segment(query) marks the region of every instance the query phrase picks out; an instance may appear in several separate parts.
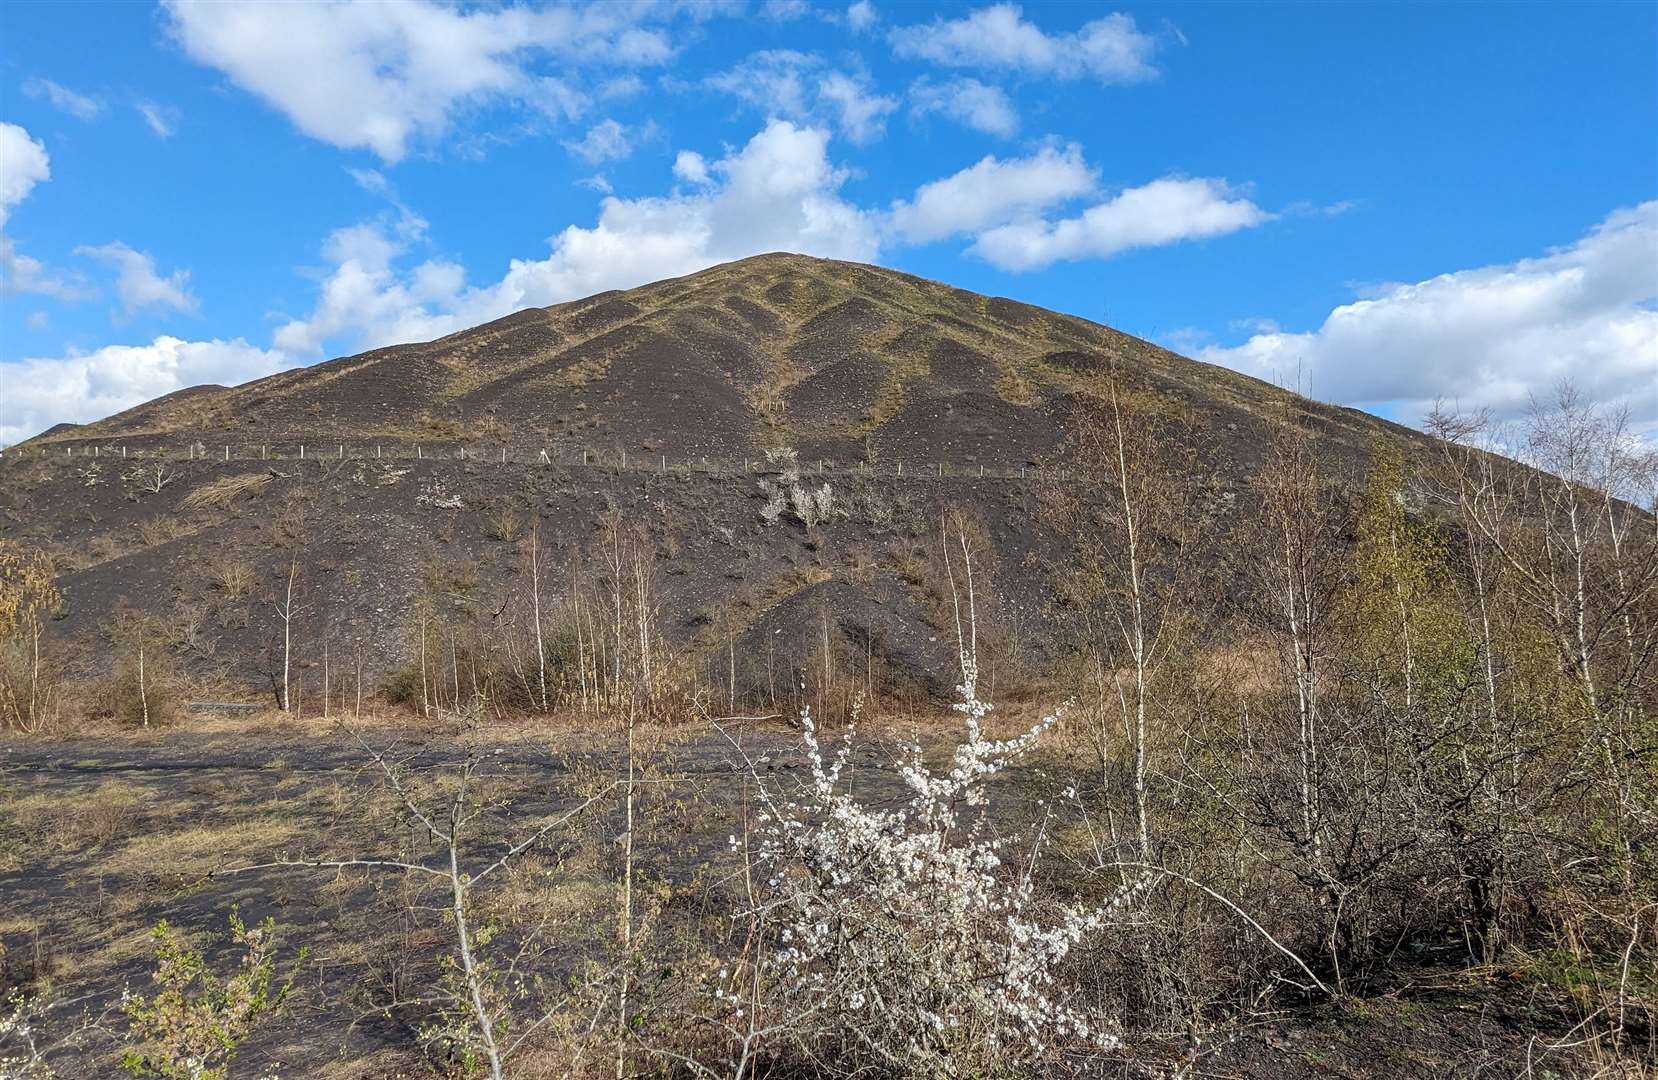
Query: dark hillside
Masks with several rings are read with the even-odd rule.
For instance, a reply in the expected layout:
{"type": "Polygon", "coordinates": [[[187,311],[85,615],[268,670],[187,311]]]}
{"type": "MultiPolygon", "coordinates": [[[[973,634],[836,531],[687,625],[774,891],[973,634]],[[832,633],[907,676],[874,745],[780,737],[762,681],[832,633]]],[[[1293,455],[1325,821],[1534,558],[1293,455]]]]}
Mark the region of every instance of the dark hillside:
{"type": "MultiPolygon", "coordinates": [[[[192,627],[196,668],[215,669],[245,688],[270,689],[257,667],[275,632],[271,596],[292,554],[287,519],[302,518],[309,629],[323,640],[362,643],[378,672],[407,659],[408,622],[424,566],[466,563],[493,589],[507,589],[519,567],[518,533],[534,521],[557,561],[587,552],[609,507],[644,526],[658,549],[665,636],[679,643],[751,647],[748,657],[788,655],[800,628],[780,632],[791,617],[827,612],[844,648],[929,687],[947,667],[936,584],[922,581],[944,510],[963,507],[981,520],[1000,566],[995,587],[1023,641],[1040,651],[1051,590],[1041,567],[1054,548],[1036,516],[1036,487],[1067,469],[1065,442],[1075,410],[1100,393],[1112,368],[1124,385],[1190,411],[1212,446],[1211,500],[1226,507],[1260,456],[1266,414],[1301,411],[1334,473],[1358,473],[1377,437],[1420,447],[1425,437],[1352,410],[1322,406],[1227,370],[1199,363],[1095,323],[874,267],[782,254],[752,258],[676,279],[517,314],[431,342],[385,348],[231,387],[191,387],[89,425],[61,425],[8,453],[0,469],[0,534],[49,548],[64,569],[61,634],[91,640],[118,599],[192,627]],[[795,446],[811,487],[829,482],[835,504],[825,523],[809,530],[790,514],[767,526],[757,464],[768,447],[795,446]],[[226,567],[248,582],[225,589],[226,567]]],[[[787,685],[774,666],[736,674],[748,687],[787,685]]]]}

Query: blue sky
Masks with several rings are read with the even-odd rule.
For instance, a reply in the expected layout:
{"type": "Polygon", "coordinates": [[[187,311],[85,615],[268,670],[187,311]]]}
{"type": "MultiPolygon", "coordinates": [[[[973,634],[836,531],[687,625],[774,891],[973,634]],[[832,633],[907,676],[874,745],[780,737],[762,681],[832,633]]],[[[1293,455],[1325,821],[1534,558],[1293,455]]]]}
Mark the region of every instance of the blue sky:
{"type": "Polygon", "coordinates": [[[1638,428],[1658,432],[1658,5],[954,5],[618,2],[592,5],[278,4],[7,4],[0,18],[0,444],[64,420],[89,420],[187,384],[237,381],[395,341],[429,338],[492,317],[776,248],[860,259],[1094,318],[1199,357],[1409,421],[1440,397],[1510,415],[1568,374],[1596,401],[1629,405],[1638,428]]]}

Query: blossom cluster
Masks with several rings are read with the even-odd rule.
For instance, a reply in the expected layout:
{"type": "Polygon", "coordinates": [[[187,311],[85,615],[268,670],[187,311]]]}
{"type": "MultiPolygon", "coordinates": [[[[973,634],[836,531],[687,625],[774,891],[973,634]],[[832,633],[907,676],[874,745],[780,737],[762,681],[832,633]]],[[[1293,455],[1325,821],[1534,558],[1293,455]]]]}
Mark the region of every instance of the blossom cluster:
{"type": "Polygon", "coordinates": [[[1030,751],[1058,717],[1052,714],[1018,737],[1001,741],[986,738],[983,721],[993,706],[977,697],[975,663],[965,656],[957,705],[966,730],[945,771],[930,769],[918,744],[904,746],[898,772],[911,797],[894,810],[867,805],[843,782],[854,736],[850,729],[839,752],[826,754],[809,710],[801,716],[811,780],[794,800],[763,787],[757,857],[766,868],[775,941],[769,965],[780,996],[825,1036],[860,1045],[888,1064],[905,1069],[956,1074],[1039,1054],[1062,1038],[1108,1047],[1116,1042],[1099,1021],[1065,1000],[1057,984],[1056,969],[1083,937],[1107,925],[1132,896],[1126,891],[1100,907],[1068,907],[1045,919],[1035,909],[1031,871],[1035,860],[1010,861],[1008,849],[1023,838],[991,835],[986,814],[986,782],[1030,751]]]}

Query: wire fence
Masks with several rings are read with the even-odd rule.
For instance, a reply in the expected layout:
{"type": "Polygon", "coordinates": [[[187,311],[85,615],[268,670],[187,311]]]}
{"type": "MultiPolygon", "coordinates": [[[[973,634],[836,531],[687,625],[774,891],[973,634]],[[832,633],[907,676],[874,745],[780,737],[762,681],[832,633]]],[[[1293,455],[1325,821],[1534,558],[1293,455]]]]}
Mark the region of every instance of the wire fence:
{"type": "MultiPolygon", "coordinates": [[[[208,444],[199,442],[184,445],[76,444],[13,447],[0,452],[0,463],[39,462],[76,464],[87,460],[153,462],[195,461],[234,462],[313,461],[324,463],[391,461],[461,462],[535,467],[584,468],[630,473],[729,475],[739,473],[762,475],[781,473],[782,466],[764,456],[725,459],[620,449],[402,444],[299,443],[261,444],[208,444]]],[[[803,458],[796,463],[801,475],[886,476],[900,479],[989,478],[1031,480],[1076,478],[1070,469],[1028,460],[1017,464],[940,461],[850,462],[803,458]]]]}

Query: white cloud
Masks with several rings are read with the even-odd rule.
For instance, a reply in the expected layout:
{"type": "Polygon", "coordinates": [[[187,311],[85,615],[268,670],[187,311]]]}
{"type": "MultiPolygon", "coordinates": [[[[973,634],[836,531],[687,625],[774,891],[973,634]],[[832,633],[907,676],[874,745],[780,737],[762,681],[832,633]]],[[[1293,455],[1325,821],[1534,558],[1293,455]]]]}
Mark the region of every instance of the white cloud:
{"type": "Polygon", "coordinates": [[[82,246],[75,249],[75,254],[94,258],[118,269],[117,290],[124,314],[129,317],[147,307],[160,307],[187,312],[197,310],[197,300],[188,290],[189,273],[185,270],[178,270],[164,277],[158,274],[152,256],[135,250],[123,243],[117,242],[99,246],[82,246]]]}
{"type": "Polygon", "coordinates": [[[1089,22],[1075,33],[1049,34],[1024,18],[1018,5],[1003,3],[977,10],[959,19],[936,18],[932,23],[894,29],[889,36],[898,55],[928,60],[945,66],[993,69],[1068,80],[1088,77],[1103,83],[1132,83],[1154,78],[1157,72],[1151,61],[1156,50],[1156,40],[1137,29],[1133,16],[1117,12],[1089,22]]]}
{"type": "Polygon", "coordinates": [[[1025,220],[1002,225],[980,235],[971,250],[999,268],[1016,271],[1039,269],[1056,262],[1109,257],[1130,249],[1219,236],[1264,223],[1274,217],[1232,189],[1222,180],[1166,178],[1120,192],[1116,197],[1086,209],[1079,216],[1057,221],[1025,220]]]}
{"type": "Polygon", "coordinates": [[[1437,398],[1510,416],[1525,410],[1532,396],[1544,399],[1555,384],[1568,377],[1594,402],[1627,402],[1637,425],[1658,436],[1658,218],[1658,200],[1614,212],[1576,243],[1536,258],[1443,274],[1427,280],[1379,287],[1367,298],[1335,308],[1317,330],[1299,333],[1261,332],[1235,348],[1211,347],[1196,354],[1202,359],[1280,381],[1304,375],[1314,396],[1359,407],[1393,406],[1404,420],[1419,420],[1437,398]]]}
{"type": "Polygon", "coordinates": [[[894,203],[889,220],[891,231],[899,238],[910,243],[925,243],[955,235],[972,234],[1034,214],[1052,205],[1085,195],[1094,189],[1097,173],[1084,161],[1080,147],[1073,144],[1063,149],[1048,146],[1025,158],[1002,161],[991,155],[950,176],[921,186],[911,200],[894,203]]]}
{"type": "Polygon", "coordinates": [[[80,280],[78,275],[65,276],[49,270],[38,260],[18,252],[10,238],[0,232],[0,295],[33,294],[48,296],[67,302],[83,301],[94,294],[80,280]]]}
{"type": "Polygon", "coordinates": [[[393,261],[407,250],[408,240],[388,233],[381,225],[360,225],[336,231],[324,245],[324,253],[333,265],[310,316],[285,323],[273,335],[273,346],[283,354],[308,360],[320,357],[325,341],[342,337],[364,348],[393,343],[427,340],[460,328],[446,310],[464,286],[464,270],[444,260],[430,260],[415,268],[405,281],[394,268],[393,261]]]}
{"type": "Polygon", "coordinates": [[[171,138],[176,132],[181,115],[179,109],[160,105],[150,100],[142,100],[136,103],[135,107],[151,131],[161,139],[171,138]]]}
{"type": "Polygon", "coordinates": [[[867,74],[829,69],[821,57],[792,50],[763,50],[747,57],[733,69],[707,78],[705,85],[732,95],[771,118],[787,118],[810,126],[832,121],[849,140],[862,145],[884,134],[886,117],[898,108],[898,99],[875,93],[867,74]]]}
{"type": "Polygon", "coordinates": [[[25,129],[16,124],[0,122],[0,225],[4,225],[12,208],[26,198],[36,185],[50,178],[50,160],[43,143],[33,139],[25,129]]]}
{"type": "Polygon", "coordinates": [[[819,95],[836,111],[839,128],[855,143],[862,144],[870,142],[884,134],[886,117],[898,107],[897,98],[873,93],[867,78],[851,76],[838,71],[829,73],[819,84],[819,95]]]}
{"type": "Polygon", "coordinates": [[[306,134],[344,148],[368,148],[390,163],[404,157],[413,141],[441,136],[461,109],[494,101],[511,101],[558,116],[574,115],[584,107],[586,96],[565,78],[539,74],[530,67],[535,58],[548,55],[571,69],[583,64],[642,65],[663,63],[673,52],[664,32],[639,23],[656,9],[648,5],[604,4],[550,7],[505,6],[470,9],[421,0],[394,3],[354,0],[324,4],[275,5],[254,0],[166,0],[164,8],[174,34],[191,58],[224,72],[232,81],[278,109],[306,134]]]}
{"type": "Polygon", "coordinates": [[[45,100],[55,108],[80,120],[87,121],[94,119],[102,110],[102,105],[98,100],[78,93],[51,80],[32,76],[22,84],[22,93],[31,98],[45,100]]]}
{"type": "Polygon", "coordinates": [[[147,345],[111,345],[86,354],[72,352],[62,357],[28,359],[0,365],[0,446],[17,442],[60,422],[89,422],[183,388],[204,383],[233,384],[270,374],[285,366],[285,358],[274,352],[257,349],[240,339],[191,342],[162,335],[147,345]]]}
{"type": "Polygon", "coordinates": [[[809,71],[823,64],[820,58],[791,50],[764,50],[751,55],[729,71],[709,77],[706,84],[771,115],[803,120],[811,113],[809,71]]]}
{"type": "Polygon", "coordinates": [[[1005,138],[1015,136],[1019,127],[1019,117],[1007,95],[1001,88],[970,78],[961,78],[939,85],[924,77],[913,82],[909,92],[912,116],[918,117],[936,113],[981,132],[1005,138]]]}
{"type": "Polygon", "coordinates": [[[563,143],[568,150],[589,164],[597,164],[608,161],[625,159],[632,153],[633,147],[628,128],[614,119],[607,119],[590,128],[582,139],[563,143]]]}
{"type": "Polygon", "coordinates": [[[31,137],[25,129],[15,124],[0,122],[0,295],[34,293],[72,302],[86,298],[88,292],[78,283],[48,271],[39,260],[18,253],[13,242],[4,232],[12,209],[24,200],[38,184],[50,179],[50,160],[44,145],[31,137]]]}
{"type": "Polygon", "coordinates": [[[673,173],[677,178],[696,185],[705,185],[711,182],[707,161],[702,155],[694,151],[684,150],[677,154],[673,167],[673,173]]]}
{"type": "Polygon", "coordinates": [[[879,17],[877,12],[870,0],[857,0],[847,8],[845,19],[848,26],[855,32],[860,33],[870,28],[877,22],[879,17]]]}
{"type": "Polygon", "coordinates": [[[333,266],[314,312],[280,327],[273,340],[277,349],[295,357],[314,358],[329,340],[344,339],[356,348],[429,339],[531,306],[547,305],[611,288],[625,288],[751,255],[780,249],[855,260],[872,260],[880,247],[876,216],[845,202],[837,192],[847,175],[829,161],[827,132],[776,119],[740,149],[713,163],[687,151],[676,159],[676,175],[692,180],[700,164],[703,191],[635,199],[605,198],[593,227],[570,226],[551,239],[551,255],[541,260],[513,260],[504,276],[492,285],[469,287],[460,266],[432,259],[404,272],[395,264],[409,249],[410,237],[392,235],[383,225],[363,225],[335,233],[324,250],[333,266]]]}
{"type": "Polygon", "coordinates": [[[48,315],[45,311],[35,311],[27,318],[26,323],[29,329],[39,331],[47,329],[50,324],[50,319],[48,315]]]}

